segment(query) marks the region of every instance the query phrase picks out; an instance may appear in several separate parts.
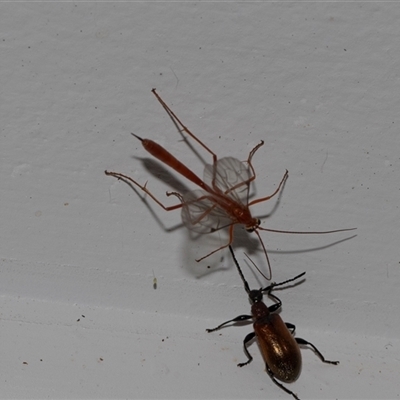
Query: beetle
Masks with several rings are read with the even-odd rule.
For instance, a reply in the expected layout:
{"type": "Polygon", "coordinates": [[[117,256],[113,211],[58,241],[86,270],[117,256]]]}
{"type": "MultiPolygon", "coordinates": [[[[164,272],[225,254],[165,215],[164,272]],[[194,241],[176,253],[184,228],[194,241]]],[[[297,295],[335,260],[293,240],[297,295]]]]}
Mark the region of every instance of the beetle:
{"type": "Polygon", "coordinates": [[[231,246],[229,246],[232,257],[243,282],[251,304],[251,311],[252,315],[240,315],[219,325],[215,328],[205,330],[208,332],[213,332],[219,330],[227,324],[233,322],[239,322],[253,319],[253,325],[254,331],[248,334],[243,341],[244,351],[248,359],[246,362],[240,363],[237,366],[242,367],[250,363],[253,358],[247,348],[248,344],[256,337],[260,349],[264,360],[266,364],[266,371],[275,384],[298,400],[298,396],[278,381],[289,383],[296,381],[300,375],[302,363],[302,359],[299,345],[310,346],[313,350],[324,363],[337,365],[340,361],[334,361],[326,360],[320,351],[311,343],[301,338],[294,338],[295,325],[289,323],[285,323],[279,315],[275,313],[281,308],[282,304],[281,300],[276,296],[271,293],[274,288],[294,281],[304,276],[305,272],[293,278],[280,283],[272,283],[267,287],[256,290],[250,290],[248,283],[245,279],[235,255],[231,246]],[[276,303],[268,307],[263,301],[263,295],[264,293],[275,301],[276,303]]]}

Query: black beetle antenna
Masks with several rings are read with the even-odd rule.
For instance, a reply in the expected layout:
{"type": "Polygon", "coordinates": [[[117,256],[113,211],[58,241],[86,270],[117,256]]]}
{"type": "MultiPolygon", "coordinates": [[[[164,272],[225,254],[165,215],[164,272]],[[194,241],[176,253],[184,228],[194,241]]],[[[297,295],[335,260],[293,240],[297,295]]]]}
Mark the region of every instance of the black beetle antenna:
{"type": "Polygon", "coordinates": [[[248,283],[245,279],[238,262],[234,253],[233,249],[231,245],[229,245],[229,248],[233,259],[239,273],[244,284],[245,291],[249,294],[250,293],[250,289],[248,283]]]}

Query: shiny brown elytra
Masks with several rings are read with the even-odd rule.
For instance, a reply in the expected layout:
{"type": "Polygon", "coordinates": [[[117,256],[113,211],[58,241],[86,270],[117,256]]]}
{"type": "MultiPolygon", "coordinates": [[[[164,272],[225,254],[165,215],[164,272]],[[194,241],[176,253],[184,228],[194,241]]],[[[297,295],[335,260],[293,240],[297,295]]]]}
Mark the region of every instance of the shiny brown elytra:
{"type": "Polygon", "coordinates": [[[249,364],[253,358],[250,354],[247,348],[248,344],[256,337],[264,360],[266,364],[266,370],[274,383],[287,393],[292,395],[295,399],[299,400],[298,396],[278,381],[289,383],[294,382],[300,376],[302,364],[302,359],[299,345],[309,345],[324,363],[337,365],[340,361],[332,361],[326,360],[319,350],[311,343],[303,339],[294,337],[295,326],[289,323],[285,323],[278,314],[274,314],[282,305],[281,300],[271,293],[274,288],[294,281],[305,275],[305,272],[289,280],[279,283],[273,283],[264,289],[250,290],[247,282],[245,279],[231,246],[229,246],[234,261],[252,305],[251,308],[252,315],[241,315],[233,319],[226,321],[215,328],[205,330],[209,333],[220,329],[227,324],[233,322],[238,322],[253,319],[253,323],[254,331],[248,334],[243,341],[244,347],[244,351],[249,361],[237,364],[240,367],[249,364]],[[276,303],[268,307],[263,301],[263,296],[264,292],[269,297],[273,299],[276,303]]]}

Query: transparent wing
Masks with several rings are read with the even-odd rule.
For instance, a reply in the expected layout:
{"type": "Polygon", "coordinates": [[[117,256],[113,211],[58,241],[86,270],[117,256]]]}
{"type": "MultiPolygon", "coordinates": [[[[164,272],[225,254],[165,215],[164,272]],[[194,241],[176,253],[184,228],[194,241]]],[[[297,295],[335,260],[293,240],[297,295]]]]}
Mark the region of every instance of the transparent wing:
{"type": "Polygon", "coordinates": [[[183,205],[181,215],[184,225],[191,230],[198,233],[210,233],[228,226],[232,224],[232,220],[223,208],[221,208],[211,195],[207,192],[202,190],[193,190],[183,195],[182,198],[183,205]]]}
{"type": "Polygon", "coordinates": [[[250,174],[248,166],[244,163],[233,157],[225,157],[218,160],[215,165],[209,164],[205,166],[204,173],[204,182],[215,190],[216,188],[236,202],[247,205],[250,174]]]}

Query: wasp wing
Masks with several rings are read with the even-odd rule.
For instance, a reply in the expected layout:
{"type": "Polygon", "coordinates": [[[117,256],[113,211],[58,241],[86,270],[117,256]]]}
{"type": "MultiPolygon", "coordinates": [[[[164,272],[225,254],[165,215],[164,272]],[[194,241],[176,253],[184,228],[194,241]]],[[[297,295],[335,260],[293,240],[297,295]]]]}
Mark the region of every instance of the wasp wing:
{"type": "Polygon", "coordinates": [[[210,233],[228,226],[232,225],[232,220],[225,210],[222,208],[211,194],[202,190],[194,190],[188,192],[182,196],[182,203],[183,203],[181,215],[182,221],[187,228],[198,233],[210,233]]]}
{"type": "Polygon", "coordinates": [[[215,196],[212,191],[194,190],[189,192],[182,196],[183,207],[182,208],[182,220],[187,228],[198,233],[209,233],[231,225],[236,222],[232,218],[229,213],[222,205],[224,196],[228,197],[230,200],[240,205],[247,204],[248,200],[249,183],[250,175],[248,166],[244,163],[233,157],[225,157],[220,159],[214,165],[206,165],[204,171],[204,182],[215,192],[215,196]]]}
{"type": "Polygon", "coordinates": [[[216,191],[217,193],[226,195],[232,200],[241,204],[247,205],[248,199],[250,172],[248,166],[239,160],[233,157],[225,157],[220,159],[213,165],[209,164],[205,166],[204,173],[204,182],[216,191]]]}

